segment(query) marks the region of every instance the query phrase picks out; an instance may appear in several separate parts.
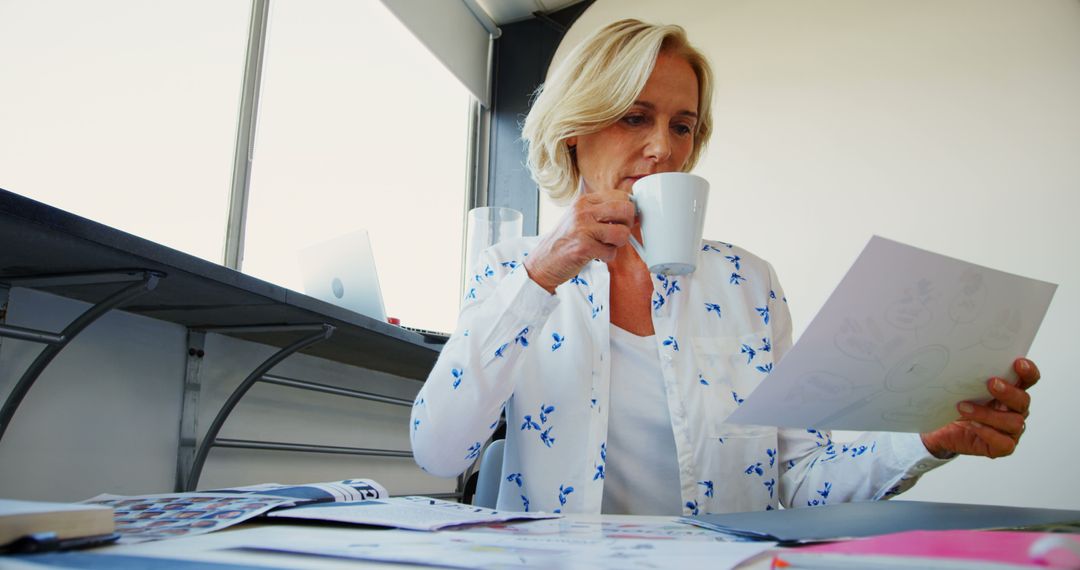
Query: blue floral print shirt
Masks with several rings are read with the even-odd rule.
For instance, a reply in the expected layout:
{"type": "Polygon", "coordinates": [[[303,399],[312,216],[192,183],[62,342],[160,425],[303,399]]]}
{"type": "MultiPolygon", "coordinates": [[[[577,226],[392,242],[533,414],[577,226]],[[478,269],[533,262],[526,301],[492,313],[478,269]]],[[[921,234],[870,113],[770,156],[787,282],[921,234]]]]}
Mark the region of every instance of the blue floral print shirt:
{"type": "MultiPolygon", "coordinates": [[[[458,324],[414,403],[410,429],[414,458],[425,471],[438,476],[454,477],[473,464],[506,409],[507,439],[497,508],[504,510],[600,513],[605,476],[610,374],[609,272],[605,263],[593,261],[551,295],[529,278],[522,264],[539,237],[502,242],[484,252],[467,289],[458,324]]],[[[786,299],[770,264],[745,250],[724,242],[703,241],[696,272],[682,276],[653,276],[652,317],[679,468],[679,482],[684,514],[720,513],[822,505],[835,502],[886,499],[911,487],[922,473],[945,462],[929,455],[917,434],[866,433],[850,443],[834,443],[827,431],[728,424],[724,421],[765,378],[791,344],[791,322],[786,299]]]]}

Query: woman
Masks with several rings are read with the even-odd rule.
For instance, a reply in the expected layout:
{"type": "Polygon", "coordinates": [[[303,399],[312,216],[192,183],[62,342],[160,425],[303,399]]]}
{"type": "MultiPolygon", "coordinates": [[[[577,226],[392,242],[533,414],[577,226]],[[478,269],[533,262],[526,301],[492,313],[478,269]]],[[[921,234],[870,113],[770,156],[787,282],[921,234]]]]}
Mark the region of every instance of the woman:
{"type": "Polygon", "coordinates": [[[827,432],[732,425],[723,422],[791,346],[791,325],[785,297],[769,264],[741,248],[722,242],[704,241],[695,273],[678,277],[652,275],[627,241],[639,232],[629,194],[634,181],[651,173],[692,169],[711,132],[711,73],[704,57],[689,45],[681,28],[624,20],[605,27],[570,54],[540,93],[524,125],[532,176],[555,200],[574,199],[558,227],[546,236],[498,244],[484,253],[455,331],[414,403],[411,434],[415,459],[428,472],[441,476],[457,476],[475,460],[505,409],[508,427],[498,509],[596,513],[669,514],[745,511],[886,498],[910,488],[919,476],[956,454],[1007,455],[1023,431],[1029,400],[1025,390],[1039,378],[1032,362],[1021,359],[1014,365],[1021,380],[1016,388],[993,378],[988,385],[995,401],[985,406],[960,404],[963,419],[930,434],[870,433],[846,445],[833,445],[827,432]]]}

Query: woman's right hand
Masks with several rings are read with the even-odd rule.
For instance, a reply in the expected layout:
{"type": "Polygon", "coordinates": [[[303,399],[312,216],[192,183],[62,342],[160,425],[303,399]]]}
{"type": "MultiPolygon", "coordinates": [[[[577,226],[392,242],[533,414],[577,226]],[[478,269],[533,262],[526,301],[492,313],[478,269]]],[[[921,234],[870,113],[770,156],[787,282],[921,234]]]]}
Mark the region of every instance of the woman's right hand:
{"type": "Polygon", "coordinates": [[[583,192],[574,202],[555,229],[544,236],[537,247],[527,257],[524,264],[530,278],[550,293],[554,293],[557,286],[577,275],[586,264],[595,259],[607,262],[614,259],[617,249],[628,242],[635,217],[635,208],[626,191],[608,190],[583,192]]]}

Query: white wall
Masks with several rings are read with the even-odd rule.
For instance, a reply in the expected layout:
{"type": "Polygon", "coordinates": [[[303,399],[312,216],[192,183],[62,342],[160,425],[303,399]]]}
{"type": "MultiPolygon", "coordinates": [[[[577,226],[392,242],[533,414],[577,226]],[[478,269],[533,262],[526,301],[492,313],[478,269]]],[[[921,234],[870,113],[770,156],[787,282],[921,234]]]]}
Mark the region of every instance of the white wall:
{"type": "MultiPolygon", "coordinates": [[[[692,41],[707,52],[717,73],[716,128],[710,149],[697,171],[714,184],[706,235],[744,246],[774,263],[791,302],[797,336],[803,330],[871,235],[876,234],[992,267],[1060,284],[1058,292],[1030,353],[1043,372],[1043,380],[1033,391],[1033,413],[1019,451],[1005,459],[962,458],[926,477],[906,498],[954,502],[976,502],[1080,509],[1080,496],[1075,487],[1080,468],[1076,415],[1080,386],[1075,382],[1076,324],[1080,318],[1080,265],[1075,250],[1080,244],[1080,2],[1073,0],[827,0],[684,0],[676,3],[641,0],[597,0],[570,30],[556,58],[596,28],[623,16],[685,26],[692,41]]],[[[559,210],[542,208],[541,232],[554,226],[559,210]]]]}
{"type": "MultiPolygon", "coordinates": [[[[93,324],[60,353],[29,392],[0,443],[0,497],[46,500],[81,500],[100,493],[133,494],[172,492],[175,481],[182,390],[186,358],[186,331],[182,326],[115,310],[93,324]]],[[[220,437],[331,445],[408,450],[408,408],[256,383],[225,424],[220,437]]],[[[216,448],[210,453],[199,485],[200,489],[265,482],[298,483],[366,477],[379,481],[393,494],[451,492],[456,481],[426,476],[409,458],[377,458],[216,448]]],[[[216,412],[242,378],[277,349],[210,333],[206,340],[198,423],[201,435],[216,412]]],[[[271,373],[412,400],[421,383],[303,355],[293,355],[271,373]]],[[[84,303],[17,287],[11,289],[6,324],[58,332],[88,306],[84,303]]],[[[5,398],[17,379],[41,349],[40,345],[4,338],[0,343],[0,398],[5,398]]]]}
{"type": "MultiPolygon", "coordinates": [[[[27,394],[0,443],[0,493],[1,497],[42,500],[81,500],[100,493],[135,494],[170,491],[176,467],[183,371],[185,334],[182,327],[114,312],[106,315],[78,336],[56,357],[27,394]]],[[[10,292],[6,324],[58,332],[88,306],[82,303],[14,287],[10,292]]],[[[0,397],[6,398],[15,383],[43,346],[4,338],[0,343],[0,397]]]]}

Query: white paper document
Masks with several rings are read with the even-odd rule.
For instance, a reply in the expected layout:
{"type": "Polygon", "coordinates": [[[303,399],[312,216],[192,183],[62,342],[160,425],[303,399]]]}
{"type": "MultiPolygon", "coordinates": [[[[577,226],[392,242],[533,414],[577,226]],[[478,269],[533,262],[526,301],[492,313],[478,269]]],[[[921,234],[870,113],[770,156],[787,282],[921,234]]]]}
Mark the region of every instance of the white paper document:
{"type": "Polygon", "coordinates": [[[773,371],[727,421],[736,423],[810,428],[910,432],[930,432],[960,417],[955,406],[963,400],[988,401],[987,379],[995,376],[1016,382],[1012,361],[1028,352],[1057,286],[973,264],[874,236],[801,337],[773,371]]]}
{"type": "Polygon", "coordinates": [[[542,512],[527,512],[499,511],[420,496],[407,496],[355,502],[321,504],[274,511],[265,516],[275,518],[305,519],[392,527],[404,529],[431,531],[460,525],[501,522],[510,520],[556,518],[562,515],[542,512]]]}
{"type": "MultiPolygon", "coordinates": [[[[615,569],[646,569],[723,570],[732,568],[774,546],[771,542],[724,542],[714,533],[706,537],[684,536],[672,541],[673,536],[654,536],[642,530],[643,524],[623,525],[638,533],[630,535],[567,532],[564,527],[553,533],[508,532],[487,532],[480,528],[432,533],[421,533],[397,530],[379,531],[357,531],[346,536],[324,534],[299,536],[294,532],[282,532],[275,536],[265,534],[258,540],[246,540],[242,548],[337,558],[468,569],[526,568],[576,570],[615,569]]],[[[516,526],[530,527],[540,522],[527,522],[516,526]]]]}

